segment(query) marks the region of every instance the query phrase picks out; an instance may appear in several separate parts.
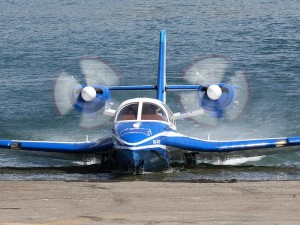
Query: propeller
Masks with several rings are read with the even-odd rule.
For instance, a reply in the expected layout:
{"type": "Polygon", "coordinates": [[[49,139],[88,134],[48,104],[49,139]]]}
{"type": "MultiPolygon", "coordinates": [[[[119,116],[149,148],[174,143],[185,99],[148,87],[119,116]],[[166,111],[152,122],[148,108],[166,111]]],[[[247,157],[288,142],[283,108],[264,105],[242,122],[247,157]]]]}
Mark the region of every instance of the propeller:
{"type": "Polygon", "coordinates": [[[81,84],[72,76],[65,72],[59,73],[54,84],[54,102],[59,114],[64,115],[68,114],[74,109],[81,113],[81,117],[80,126],[84,128],[94,128],[108,121],[111,117],[103,114],[106,109],[109,109],[112,103],[111,96],[108,86],[118,85],[120,82],[120,78],[112,68],[98,58],[83,58],[80,62],[81,70],[85,80],[85,84],[81,84]]]}
{"type": "Polygon", "coordinates": [[[215,126],[217,123],[217,118],[224,118],[224,120],[234,120],[239,117],[246,107],[250,92],[250,88],[245,71],[235,71],[231,68],[230,63],[226,57],[217,55],[204,57],[193,63],[184,73],[183,78],[185,80],[190,84],[194,84],[199,85],[197,92],[183,92],[179,94],[179,100],[184,110],[189,111],[198,110],[199,107],[205,110],[206,114],[191,118],[196,122],[203,124],[215,126]]]}

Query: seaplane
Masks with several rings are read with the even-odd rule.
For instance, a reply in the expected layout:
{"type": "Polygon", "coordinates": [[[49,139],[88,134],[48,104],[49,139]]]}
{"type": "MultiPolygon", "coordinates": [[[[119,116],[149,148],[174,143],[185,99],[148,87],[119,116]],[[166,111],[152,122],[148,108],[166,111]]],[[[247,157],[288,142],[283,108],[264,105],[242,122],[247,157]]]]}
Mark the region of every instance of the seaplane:
{"type": "MultiPolygon", "coordinates": [[[[211,154],[215,153],[222,154],[234,152],[261,151],[286,147],[300,145],[300,136],[244,140],[215,141],[208,139],[202,139],[185,135],[177,131],[176,122],[178,120],[206,115],[213,118],[219,118],[233,110],[238,98],[236,90],[242,88],[230,83],[207,81],[204,85],[199,78],[204,75],[194,67],[188,71],[187,80],[193,84],[169,85],[166,81],[166,30],[160,30],[157,84],[153,85],[143,85],[125,86],[115,85],[119,78],[111,67],[106,64],[90,58],[81,60],[81,66],[85,79],[86,84],[79,84],[74,77],[62,71],[58,76],[54,86],[54,99],[57,110],[63,115],[68,114],[74,108],[83,115],[83,121],[90,126],[97,126],[103,122],[103,118],[113,118],[112,134],[107,137],[81,142],[26,141],[22,140],[0,140],[0,148],[18,151],[26,151],[49,152],[69,154],[94,154],[101,157],[101,163],[113,164],[123,170],[139,173],[169,170],[172,152],[179,152],[183,154],[187,164],[195,164],[197,155],[202,153],[211,154]],[[173,113],[167,104],[167,91],[189,92],[188,98],[196,98],[196,109],[173,113]],[[123,101],[116,109],[112,109],[112,93],[131,91],[147,91],[156,91],[156,98],[141,97],[123,101]]],[[[202,62],[195,67],[203,66],[202,62]]]]}

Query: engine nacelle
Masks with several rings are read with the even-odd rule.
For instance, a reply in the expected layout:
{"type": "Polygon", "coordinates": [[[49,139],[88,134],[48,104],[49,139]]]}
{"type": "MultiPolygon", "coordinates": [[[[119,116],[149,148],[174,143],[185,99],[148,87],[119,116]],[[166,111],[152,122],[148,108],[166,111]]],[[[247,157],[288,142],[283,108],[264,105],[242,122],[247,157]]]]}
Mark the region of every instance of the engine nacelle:
{"type": "Polygon", "coordinates": [[[74,87],[73,91],[70,97],[73,105],[76,110],[80,112],[89,114],[90,113],[94,113],[109,108],[109,103],[111,99],[111,95],[109,89],[105,86],[101,85],[83,86],[79,85],[74,87]]]}
{"type": "Polygon", "coordinates": [[[221,83],[217,85],[212,85],[205,87],[199,87],[197,91],[197,95],[199,106],[205,110],[205,111],[209,112],[211,117],[220,118],[224,115],[222,114],[227,111],[234,106],[235,98],[235,93],[234,88],[233,86],[228,84],[221,83]],[[215,87],[218,86],[219,88],[215,87]],[[221,89],[221,94],[220,92],[221,89]]]}

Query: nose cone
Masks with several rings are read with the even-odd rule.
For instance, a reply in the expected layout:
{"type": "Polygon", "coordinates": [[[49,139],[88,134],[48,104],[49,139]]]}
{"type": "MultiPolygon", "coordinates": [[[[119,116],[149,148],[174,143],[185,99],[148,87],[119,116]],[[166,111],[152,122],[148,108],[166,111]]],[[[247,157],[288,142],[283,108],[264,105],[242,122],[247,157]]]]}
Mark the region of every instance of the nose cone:
{"type": "Polygon", "coordinates": [[[82,98],[86,101],[89,102],[93,101],[96,97],[96,91],[93,87],[89,86],[86,86],[86,87],[82,89],[81,94],[82,98]]]}
{"type": "Polygon", "coordinates": [[[208,97],[212,100],[217,100],[221,97],[222,93],[222,92],[221,88],[217,85],[210,85],[207,90],[207,93],[208,97]]]}
{"type": "Polygon", "coordinates": [[[141,126],[141,123],[135,122],[136,123],[132,123],[120,124],[116,126],[115,127],[116,136],[122,140],[129,143],[134,143],[139,142],[151,136],[152,136],[152,131],[150,128],[141,126]]]}
{"type": "Polygon", "coordinates": [[[121,121],[123,122],[115,123],[114,130],[114,141],[116,150],[115,152],[115,161],[126,169],[126,168],[130,169],[131,167],[136,172],[141,171],[139,170],[152,172],[153,171],[162,170],[168,168],[169,156],[167,151],[164,147],[160,145],[160,138],[163,137],[163,132],[171,129],[167,124],[159,122],[135,121],[127,122],[121,121]]]}
{"type": "Polygon", "coordinates": [[[156,141],[160,139],[160,134],[164,135],[163,134],[163,132],[171,130],[171,129],[167,124],[159,122],[154,122],[148,121],[150,122],[142,121],[138,121],[132,122],[134,121],[130,122],[125,122],[115,123],[114,130],[115,141],[116,139],[118,145],[126,147],[137,147],[141,148],[144,146],[152,145],[157,143],[156,141]]]}

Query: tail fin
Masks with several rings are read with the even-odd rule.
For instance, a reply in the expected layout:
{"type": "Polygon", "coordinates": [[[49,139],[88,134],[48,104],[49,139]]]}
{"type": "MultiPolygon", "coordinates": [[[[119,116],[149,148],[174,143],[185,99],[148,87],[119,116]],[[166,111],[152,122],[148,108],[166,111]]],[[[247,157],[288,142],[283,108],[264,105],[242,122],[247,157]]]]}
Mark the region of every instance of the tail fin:
{"type": "Polygon", "coordinates": [[[157,99],[164,103],[166,102],[166,34],[165,30],[161,30],[160,33],[160,42],[159,53],[158,72],[157,91],[157,99]]]}

